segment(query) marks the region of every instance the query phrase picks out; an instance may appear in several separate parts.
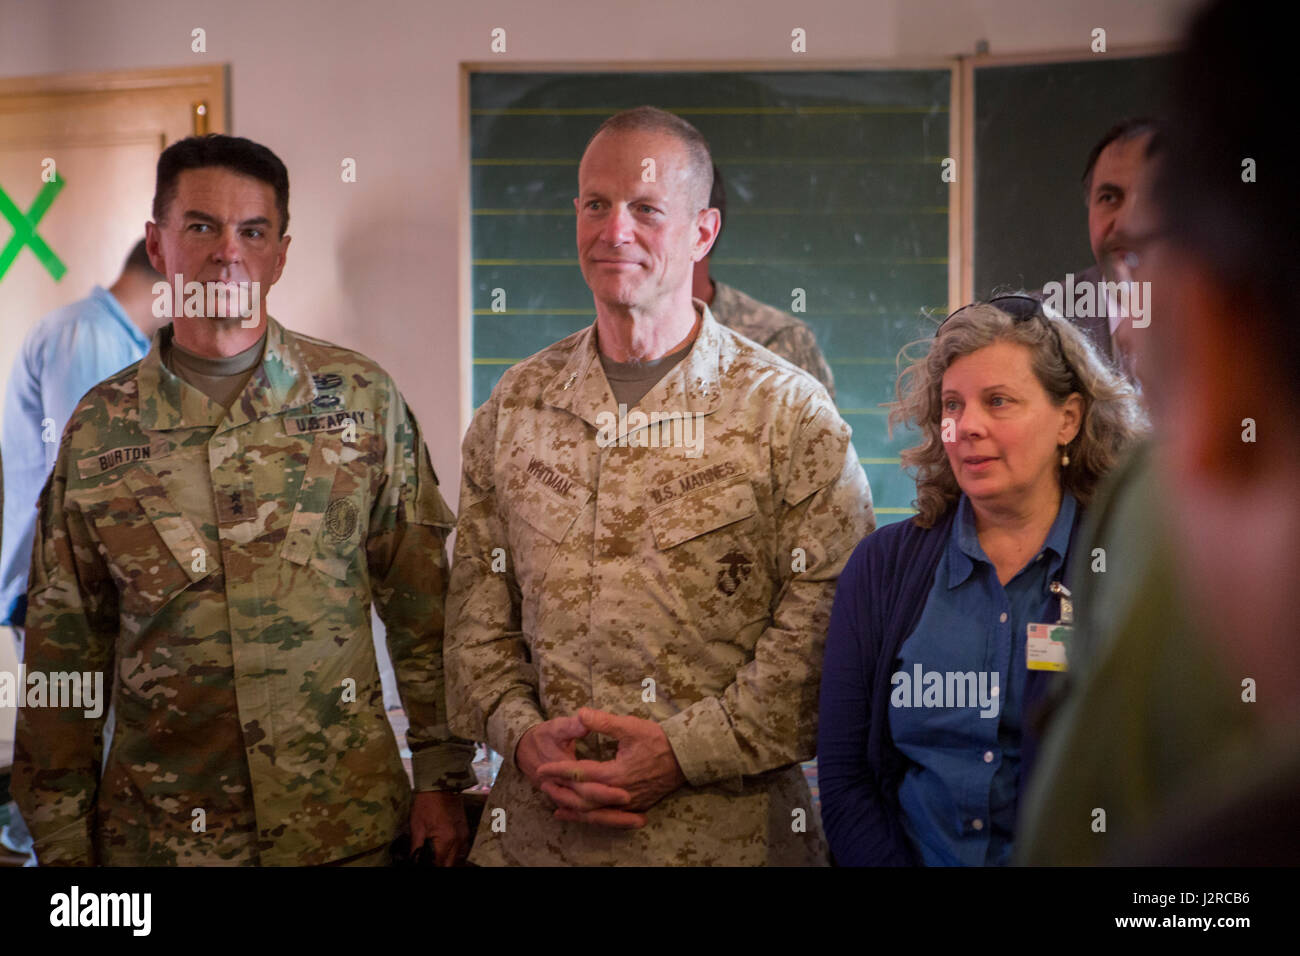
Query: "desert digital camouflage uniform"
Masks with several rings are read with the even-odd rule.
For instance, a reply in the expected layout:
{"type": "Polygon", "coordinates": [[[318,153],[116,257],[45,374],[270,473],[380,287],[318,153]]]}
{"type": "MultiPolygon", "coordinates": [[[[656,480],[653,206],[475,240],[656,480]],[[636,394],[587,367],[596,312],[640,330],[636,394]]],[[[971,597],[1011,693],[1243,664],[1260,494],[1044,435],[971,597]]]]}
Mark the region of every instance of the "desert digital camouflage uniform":
{"type": "Polygon", "coordinates": [[[807,324],[795,317],[755,299],[738,290],[714,279],[714,296],[709,308],[718,322],[752,340],[806,371],[823,384],[833,400],[835,395],[833,374],[818,345],[814,334],[807,324]]]}
{"type": "Polygon", "coordinates": [[[441,645],[446,567],[443,541],[454,519],[442,498],[416,423],[387,373],[360,354],[288,331],[269,318],[265,356],[229,412],[165,369],[160,360],[161,330],[144,359],[103,381],[83,398],[65,431],[55,470],[41,497],[29,593],[27,665],[29,671],[103,671],[115,697],[116,721],[106,765],[100,773],[102,720],[87,720],[79,708],[22,708],[18,718],[14,790],[42,863],[159,864],[317,864],[346,858],[391,842],[408,811],[410,789],[384,709],[370,626],[371,601],[380,612],[410,728],[416,789],[459,789],[472,784],[470,744],[449,738],[445,723],[441,645]]]}
{"type": "MultiPolygon", "coordinates": [[[[505,759],[480,826],[471,860],[481,864],[796,864],[825,862],[824,842],[798,762],[814,755],[821,660],[836,579],[854,546],[875,524],[868,485],[846,426],[819,385],[803,372],[717,323],[698,299],[705,316],[691,351],[636,406],[643,413],[699,413],[702,426],[700,453],[671,445],[672,423],[628,430],[622,446],[610,443],[609,415],[615,403],[597,353],[593,326],[510,368],[475,417],[463,445],[464,477],[448,611],[446,652],[449,719],[454,732],[488,741],[505,759]],[[554,820],[550,803],[514,765],[515,746],[525,730],[544,719],[572,715],[583,705],[660,722],[689,783],[650,809],[645,829],[628,831],[554,820]],[[793,571],[801,548],[805,571],[793,571]]],[[[612,759],[616,742],[592,735],[578,742],[579,759],[612,759]]]]}

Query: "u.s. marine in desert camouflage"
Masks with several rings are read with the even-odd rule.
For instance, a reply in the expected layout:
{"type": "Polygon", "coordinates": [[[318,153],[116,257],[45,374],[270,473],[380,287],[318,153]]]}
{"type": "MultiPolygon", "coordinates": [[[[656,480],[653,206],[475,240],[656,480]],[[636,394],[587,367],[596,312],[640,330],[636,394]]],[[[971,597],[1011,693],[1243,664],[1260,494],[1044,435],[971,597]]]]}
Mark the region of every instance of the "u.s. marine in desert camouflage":
{"type": "MultiPolygon", "coordinates": [[[[614,404],[591,326],[509,369],[476,415],[464,442],[460,515],[448,604],[447,655],[448,708],[453,731],[486,740],[506,758],[484,814],[471,860],[483,864],[795,864],[824,862],[825,847],[798,762],[813,756],[822,652],[836,578],[856,543],[874,527],[869,490],[846,425],[813,379],[723,326],[696,300],[701,326],[690,353],[636,405],[654,424],[600,440],[614,404]],[[660,723],[688,783],[649,808],[644,829],[621,830],[555,820],[551,803],[514,764],[516,744],[529,727],[585,706],[660,723]],[[672,441],[690,427],[699,443],[672,441]]],[[[592,734],[577,743],[577,757],[610,760],[615,743],[592,734]]]]}
{"type": "Polygon", "coordinates": [[[833,375],[810,327],[798,318],[752,298],[734,287],[712,279],[713,297],[709,304],[710,309],[720,323],[754,341],[775,354],[808,372],[825,386],[832,399],[836,396],[833,375]]]}
{"type": "Polygon", "coordinates": [[[264,357],[229,412],[167,370],[159,357],[165,327],[144,359],[98,385],[82,399],[65,432],[54,473],[42,494],[29,593],[27,669],[46,671],[103,671],[114,698],[116,729],[101,773],[102,722],[71,708],[22,708],[18,722],[13,788],[43,864],[312,864],[341,860],[389,844],[408,811],[410,789],[384,709],[370,626],[371,602],[380,612],[406,712],[417,790],[457,790],[473,784],[470,744],[449,737],[443,708],[442,631],[446,533],[455,520],[441,497],[415,420],[386,372],[358,353],[293,333],[269,318],[264,357]]]}

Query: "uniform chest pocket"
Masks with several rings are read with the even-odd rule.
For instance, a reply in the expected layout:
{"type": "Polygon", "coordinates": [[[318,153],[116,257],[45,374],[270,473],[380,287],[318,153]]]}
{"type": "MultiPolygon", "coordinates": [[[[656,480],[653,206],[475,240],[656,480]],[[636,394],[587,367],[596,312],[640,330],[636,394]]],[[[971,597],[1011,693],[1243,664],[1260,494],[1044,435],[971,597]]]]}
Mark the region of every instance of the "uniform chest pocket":
{"type": "Polygon", "coordinates": [[[661,550],[666,550],[693,539],[752,517],[758,513],[757,499],[746,475],[741,474],[725,483],[712,486],[665,504],[650,512],[649,519],[657,547],[661,550]]]}
{"type": "Polygon", "coordinates": [[[309,565],[340,581],[348,578],[369,518],[361,509],[366,498],[344,460],[348,453],[340,435],[321,432],[316,435],[281,552],[282,559],[303,566],[309,565]]]}
{"type": "Polygon", "coordinates": [[[592,492],[570,480],[561,491],[554,491],[542,486],[541,482],[524,476],[500,483],[499,487],[506,490],[499,499],[504,507],[504,517],[514,570],[519,585],[525,593],[532,593],[543,585],[552,563],[561,550],[561,545],[590,501],[592,492]]]}
{"type": "Polygon", "coordinates": [[[187,517],[173,503],[158,478],[141,465],[128,471],[119,482],[95,490],[92,494],[78,495],[78,504],[93,523],[119,588],[122,613],[152,617],[189,585],[208,576],[219,566],[220,557],[187,517]]]}
{"type": "Polygon", "coordinates": [[[552,496],[526,492],[519,495],[511,504],[511,511],[533,529],[557,544],[563,539],[584,507],[589,494],[581,501],[561,501],[552,496]]]}

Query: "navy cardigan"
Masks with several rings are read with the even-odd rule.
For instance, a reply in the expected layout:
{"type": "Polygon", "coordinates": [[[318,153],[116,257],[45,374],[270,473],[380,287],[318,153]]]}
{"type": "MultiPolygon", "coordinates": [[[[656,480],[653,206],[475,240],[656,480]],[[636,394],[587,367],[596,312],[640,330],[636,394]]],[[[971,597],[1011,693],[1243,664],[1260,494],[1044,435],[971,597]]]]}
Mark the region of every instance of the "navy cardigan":
{"type": "MultiPolygon", "coordinates": [[[[841,865],[916,865],[920,863],[904,832],[897,792],[910,762],[893,743],[887,718],[892,676],[901,647],[920,620],[958,508],[951,506],[933,528],[921,529],[910,518],[876,530],[859,543],[840,576],[835,596],[823,665],[818,736],[818,781],[824,826],[835,862],[841,865]]],[[[1033,669],[1027,675],[1023,711],[1025,716],[1018,797],[1022,797],[1033,767],[1041,730],[1034,714],[1041,709],[1058,675],[1033,669]]],[[[1040,620],[1056,621],[1060,612],[1058,598],[1047,597],[1040,620]]],[[[1083,509],[1077,509],[1062,573],[1065,578],[1083,509]]]]}

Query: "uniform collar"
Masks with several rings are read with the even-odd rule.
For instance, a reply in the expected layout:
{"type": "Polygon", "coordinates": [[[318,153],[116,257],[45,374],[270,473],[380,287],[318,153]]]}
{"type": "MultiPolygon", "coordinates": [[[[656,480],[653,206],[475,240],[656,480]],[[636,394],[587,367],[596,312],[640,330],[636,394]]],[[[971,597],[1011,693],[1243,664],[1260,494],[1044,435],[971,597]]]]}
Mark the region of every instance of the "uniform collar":
{"type": "Polygon", "coordinates": [[[148,431],[217,426],[224,431],[270,416],[308,405],[318,396],[309,365],[294,335],[268,315],[266,344],[261,361],[226,415],[225,409],[166,369],[161,358],[162,344],[172,336],[172,325],[165,326],[156,333],[137,373],[141,429],[148,431]]]}
{"type": "MultiPolygon", "coordinates": [[[[966,495],[962,493],[950,535],[947,552],[948,560],[948,586],[950,590],[964,583],[973,571],[976,561],[992,565],[978,541],[973,509],[966,495]]],[[[1076,500],[1070,492],[1063,491],[1058,513],[1039,553],[1052,553],[1047,574],[1054,575],[1063,562],[1068,550],[1077,507],[1076,500]]]]}
{"type": "MultiPolygon", "coordinates": [[[[721,405],[719,362],[721,343],[721,328],[704,302],[693,298],[694,307],[702,316],[699,330],[689,353],[652,388],[636,407],[646,413],[657,411],[709,414],[721,405]]],[[[568,411],[599,429],[598,415],[616,412],[616,403],[599,359],[596,340],[596,327],[594,323],[582,333],[564,366],[543,390],[542,399],[547,405],[568,411]]]]}

